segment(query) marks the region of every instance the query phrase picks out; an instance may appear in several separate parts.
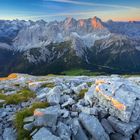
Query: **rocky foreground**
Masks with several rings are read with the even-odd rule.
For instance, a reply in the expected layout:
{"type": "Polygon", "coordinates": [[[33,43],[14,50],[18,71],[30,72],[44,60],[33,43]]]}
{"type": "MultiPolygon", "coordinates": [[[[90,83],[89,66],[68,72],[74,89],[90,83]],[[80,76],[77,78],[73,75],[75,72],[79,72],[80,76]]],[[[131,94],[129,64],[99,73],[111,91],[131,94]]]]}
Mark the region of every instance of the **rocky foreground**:
{"type": "Polygon", "coordinates": [[[140,77],[123,77],[115,75],[109,76],[98,76],[94,77],[80,76],[76,77],[62,76],[33,76],[21,74],[13,74],[8,77],[0,79],[0,140],[22,140],[26,139],[41,140],[140,140],[140,77]]]}

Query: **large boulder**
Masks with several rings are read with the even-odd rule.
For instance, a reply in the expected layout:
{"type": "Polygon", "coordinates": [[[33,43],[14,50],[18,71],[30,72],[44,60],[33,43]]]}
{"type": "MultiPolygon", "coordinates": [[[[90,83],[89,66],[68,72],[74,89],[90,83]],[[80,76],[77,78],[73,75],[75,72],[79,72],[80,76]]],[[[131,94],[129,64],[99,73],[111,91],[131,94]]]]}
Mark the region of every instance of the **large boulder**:
{"type": "Polygon", "coordinates": [[[60,138],[52,134],[47,128],[43,127],[40,129],[39,130],[35,135],[34,134],[32,138],[34,139],[32,140],[62,140],[60,138]]]}
{"type": "Polygon", "coordinates": [[[82,112],[79,116],[79,119],[85,129],[87,130],[94,140],[109,140],[109,137],[102,126],[97,118],[93,116],[83,113],[82,112]]]}
{"type": "Polygon", "coordinates": [[[47,99],[48,103],[52,105],[59,104],[60,103],[60,99],[61,93],[60,87],[55,87],[49,91],[46,97],[47,97],[47,99]]]}
{"type": "Polygon", "coordinates": [[[115,133],[112,127],[107,119],[103,119],[102,118],[101,123],[106,132],[109,134],[115,133]]]}
{"type": "Polygon", "coordinates": [[[61,122],[59,122],[57,126],[57,132],[59,136],[62,140],[71,140],[71,131],[69,127],[65,124],[61,122]]]}
{"type": "Polygon", "coordinates": [[[71,128],[73,132],[73,135],[72,136],[73,140],[88,140],[88,138],[85,133],[78,120],[79,119],[73,119],[72,121],[71,128]]]}
{"type": "Polygon", "coordinates": [[[138,118],[139,115],[139,111],[140,109],[136,109],[136,112],[134,113],[132,113],[135,108],[136,102],[136,100],[140,100],[140,87],[134,83],[131,82],[127,80],[116,78],[118,79],[110,79],[98,80],[97,79],[95,88],[93,92],[95,97],[99,100],[99,104],[104,107],[106,107],[109,111],[110,115],[114,116],[120,119],[125,122],[129,122],[133,114],[135,116],[138,118]]]}
{"type": "Polygon", "coordinates": [[[43,109],[36,109],[34,112],[35,121],[34,122],[35,126],[48,126],[52,127],[56,125],[57,119],[61,112],[60,107],[61,106],[53,106],[43,109]]]}
{"type": "Polygon", "coordinates": [[[14,128],[5,128],[4,131],[3,136],[3,140],[16,140],[17,136],[16,138],[16,134],[14,130],[12,129],[14,128]]]}
{"type": "Polygon", "coordinates": [[[109,122],[112,126],[115,131],[122,134],[123,135],[127,136],[131,136],[140,126],[139,124],[135,122],[131,122],[127,123],[120,121],[114,117],[110,116],[109,118],[108,116],[108,120],[109,122]]]}

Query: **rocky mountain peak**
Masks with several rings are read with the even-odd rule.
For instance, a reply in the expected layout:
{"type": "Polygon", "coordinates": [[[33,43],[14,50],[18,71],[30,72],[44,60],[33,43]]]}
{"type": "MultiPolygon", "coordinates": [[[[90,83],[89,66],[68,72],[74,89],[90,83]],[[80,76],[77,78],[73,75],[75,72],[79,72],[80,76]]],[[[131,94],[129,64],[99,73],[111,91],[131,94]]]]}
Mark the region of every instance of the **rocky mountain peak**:
{"type": "Polygon", "coordinates": [[[85,23],[85,20],[84,19],[80,19],[79,22],[80,27],[83,27],[85,23]]]}
{"type": "Polygon", "coordinates": [[[74,26],[72,25],[77,21],[75,19],[71,17],[67,17],[64,21],[64,25],[66,29],[67,28],[74,26]]]}
{"type": "Polygon", "coordinates": [[[100,30],[105,28],[102,23],[101,19],[99,19],[99,18],[95,16],[95,18],[94,16],[91,20],[91,24],[94,29],[100,29],[100,30]]]}

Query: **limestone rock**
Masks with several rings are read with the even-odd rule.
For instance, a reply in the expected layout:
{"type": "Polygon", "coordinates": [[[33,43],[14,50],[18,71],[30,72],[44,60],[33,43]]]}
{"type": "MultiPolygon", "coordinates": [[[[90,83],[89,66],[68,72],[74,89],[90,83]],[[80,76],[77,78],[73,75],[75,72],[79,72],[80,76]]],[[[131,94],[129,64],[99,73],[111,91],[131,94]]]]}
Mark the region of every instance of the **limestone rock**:
{"type": "Polygon", "coordinates": [[[96,107],[91,107],[93,108],[87,107],[81,107],[81,111],[84,113],[92,115],[98,115],[98,111],[96,107]]]}
{"type": "Polygon", "coordinates": [[[65,107],[69,105],[72,105],[76,102],[71,98],[70,98],[60,106],[65,107]]]}
{"type": "Polygon", "coordinates": [[[43,109],[36,109],[34,112],[35,120],[34,124],[37,126],[48,126],[52,127],[56,125],[57,119],[61,112],[60,110],[60,106],[53,106],[43,109]]]}
{"type": "Polygon", "coordinates": [[[47,86],[46,88],[44,88],[40,90],[35,94],[37,94],[37,98],[40,99],[45,98],[50,90],[47,86]]]}
{"type": "Polygon", "coordinates": [[[94,94],[93,93],[95,89],[94,85],[93,85],[89,88],[88,92],[86,92],[84,97],[85,101],[89,102],[92,107],[94,96],[94,94]]]}
{"type": "Polygon", "coordinates": [[[135,105],[136,99],[140,100],[140,89],[137,85],[133,83],[123,79],[120,79],[116,78],[118,79],[113,79],[97,80],[96,82],[96,86],[94,90],[94,96],[98,98],[99,100],[100,105],[104,106],[108,108],[109,112],[111,115],[121,119],[121,120],[125,122],[129,122],[132,115],[132,112],[135,107],[135,105]]]}
{"type": "Polygon", "coordinates": [[[6,102],[4,101],[6,100],[1,100],[0,98],[0,105],[6,102]]]}
{"type": "Polygon", "coordinates": [[[77,94],[79,94],[81,90],[88,88],[88,87],[87,83],[82,83],[84,84],[80,84],[79,86],[73,88],[73,91],[77,94]]]}
{"type": "Polygon", "coordinates": [[[108,121],[109,120],[103,119],[102,118],[101,123],[105,130],[108,134],[115,133],[112,127],[108,121]]]}
{"type": "Polygon", "coordinates": [[[29,89],[33,91],[35,91],[41,87],[42,85],[46,83],[47,82],[42,82],[44,81],[40,82],[30,82],[28,85],[29,89]]]}
{"type": "Polygon", "coordinates": [[[109,137],[100,123],[96,117],[88,115],[84,113],[82,113],[79,115],[79,119],[83,126],[89,133],[91,136],[92,134],[92,138],[96,140],[109,140],[109,137]]]}
{"type": "Polygon", "coordinates": [[[116,134],[113,134],[110,136],[111,140],[130,140],[130,137],[124,136],[118,133],[114,133],[116,134]]]}
{"type": "Polygon", "coordinates": [[[34,120],[34,116],[29,116],[31,117],[27,117],[23,120],[25,124],[26,123],[33,122],[34,120]]]}
{"type": "Polygon", "coordinates": [[[14,128],[5,128],[4,131],[3,136],[3,140],[16,140],[16,135],[14,130],[12,129],[14,128]]]}
{"type": "Polygon", "coordinates": [[[33,140],[62,140],[60,138],[52,134],[47,128],[43,127],[40,129],[39,130],[34,136],[33,134],[33,140]]]}
{"type": "Polygon", "coordinates": [[[25,130],[30,131],[33,129],[34,125],[34,123],[27,123],[29,124],[25,124],[24,127],[25,130]]]}
{"type": "Polygon", "coordinates": [[[52,105],[59,104],[60,102],[60,100],[61,92],[59,87],[55,87],[49,91],[46,97],[47,97],[48,104],[49,103],[52,105]]]}
{"type": "Polygon", "coordinates": [[[71,140],[70,136],[71,138],[71,132],[68,126],[61,122],[59,122],[57,126],[57,132],[59,136],[62,140],[71,140]]]}
{"type": "Polygon", "coordinates": [[[109,122],[112,126],[115,131],[122,134],[123,135],[127,136],[131,136],[139,127],[140,125],[138,123],[132,122],[127,123],[119,121],[119,120],[114,117],[110,116],[109,118],[108,116],[108,120],[109,122]]]}
{"type": "Polygon", "coordinates": [[[88,140],[88,138],[85,133],[78,120],[79,119],[75,119],[72,121],[72,125],[71,125],[73,132],[74,130],[73,135],[73,140],[88,140]],[[76,130],[75,131],[75,129],[76,129],[76,130]]]}

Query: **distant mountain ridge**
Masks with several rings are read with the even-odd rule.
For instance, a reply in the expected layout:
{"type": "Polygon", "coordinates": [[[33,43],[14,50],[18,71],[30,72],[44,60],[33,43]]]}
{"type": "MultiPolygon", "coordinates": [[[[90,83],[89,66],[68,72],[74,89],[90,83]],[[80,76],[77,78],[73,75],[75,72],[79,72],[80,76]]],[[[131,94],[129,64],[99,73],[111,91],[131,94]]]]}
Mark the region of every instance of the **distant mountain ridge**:
{"type": "Polygon", "coordinates": [[[44,74],[52,72],[56,73],[65,70],[77,67],[84,68],[92,70],[98,70],[105,71],[113,73],[116,72],[140,72],[140,22],[116,22],[112,21],[104,22],[97,17],[86,19],[81,19],[77,20],[73,18],[69,17],[62,21],[57,21],[47,22],[43,20],[35,21],[14,20],[12,21],[4,20],[0,20],[0,74],[6,74],[12,72],[24,72],[32,74],[44,74]],[[37,69],[39,65],[43,66],[38,71],[37,69]]]}

